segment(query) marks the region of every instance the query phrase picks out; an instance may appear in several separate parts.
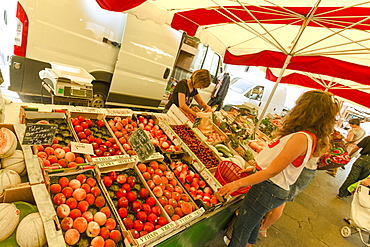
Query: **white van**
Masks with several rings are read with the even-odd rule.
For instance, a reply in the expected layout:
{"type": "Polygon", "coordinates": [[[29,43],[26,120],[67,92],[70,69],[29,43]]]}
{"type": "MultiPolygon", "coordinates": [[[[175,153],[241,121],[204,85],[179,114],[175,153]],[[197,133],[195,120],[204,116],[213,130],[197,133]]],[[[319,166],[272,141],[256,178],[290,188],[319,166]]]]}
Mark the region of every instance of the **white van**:
{"type": "MultiPolygon", "coordinates": [[[[262,112],[273,89],[275,85],[275,82],[272,82],[264,78],[264,72],[260,73],[259,69],[256,67],[251,67],[247,68],[244,66],[236,66],[239,67],[244,67],[244,72],[241,73],[237,71],[229,66],[228,65],[226,71],[230,73],[231,79],[229,89],[224,101],[224,106],[233,105],[243,105],[244,103],[251,104],[255,105],[258,111],[258,117],[261,117],[262,112]]],[[[271,113],[281,115],[283,110],[285,107],[285,103],[287,96],[287,91],[286,87],[282,85],[278,85],[274,94],[269,104],[265,114],[271,113]]]]}
{"type": "MultiPolygon", "coordinates": [[[[150,20],[141,20],[130,14],[113,12],[102,9],[94,0],[60,0],[56,1],[42,0],[6,0],[0,6],[1,15],[0,24],[0,60],[9,65],[10,73],[10,85],[9,90],[34,95],[47,95],[41,85],[41,80],[38,75],[39,71],[51,67],[50,62],[81,67],[88,71],[96,79],[92,81],[94,91],[92,106],[99,107],[106,105],[126,106],[155,109],[165,104],[166,99],[164,95],[169,81],[189,78],[192,71],[202,68],[209,69],[216,79],[222,61],[221,57],[213,52],[208,46],[204,46],[197,40],[188,36],[184,33],[173,29],[167,25],[156,23],[150,20]]],[[[203,99],[207,102],[215,85],[200,91],[203,99]]],[[[82,92],[76,92],[76,96],[82,92]]]]}

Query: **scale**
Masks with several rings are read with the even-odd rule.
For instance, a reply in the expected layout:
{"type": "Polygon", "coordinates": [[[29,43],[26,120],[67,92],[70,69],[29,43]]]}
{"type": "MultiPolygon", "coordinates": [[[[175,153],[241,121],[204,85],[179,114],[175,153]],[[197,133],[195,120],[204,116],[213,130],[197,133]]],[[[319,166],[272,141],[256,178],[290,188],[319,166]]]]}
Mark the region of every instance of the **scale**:
{"type": "Polygon", "coordinates": [[[42,80],[42,84],[45,89],[52,95],[52,102],[57,96],[56,100],[67,101],[87,101],[92,99],[93,95],[93,87],[92,82],[95,78],[82,68],[69,65],[60,64],[52,62],[51,64],[52,68],[46,68],[38,73],[42,80]]]}

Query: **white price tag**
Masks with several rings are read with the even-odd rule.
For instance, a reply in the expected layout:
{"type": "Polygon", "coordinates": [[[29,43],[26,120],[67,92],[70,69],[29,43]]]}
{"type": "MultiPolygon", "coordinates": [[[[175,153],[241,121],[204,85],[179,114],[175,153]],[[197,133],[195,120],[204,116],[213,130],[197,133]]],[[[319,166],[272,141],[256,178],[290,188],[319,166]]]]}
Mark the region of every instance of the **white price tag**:
{"type": "Polygon", "coordinates": [[[94,155],[93,146],[90,144],[85,143],[71,142],[71,151],[77,153],[87,154],[94,155]]]}

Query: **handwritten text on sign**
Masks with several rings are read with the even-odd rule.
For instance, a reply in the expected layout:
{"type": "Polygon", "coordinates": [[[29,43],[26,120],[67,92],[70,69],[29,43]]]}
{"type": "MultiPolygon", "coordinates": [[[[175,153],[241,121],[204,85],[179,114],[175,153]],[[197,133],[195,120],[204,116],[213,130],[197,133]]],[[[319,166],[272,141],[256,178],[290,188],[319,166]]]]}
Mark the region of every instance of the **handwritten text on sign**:
{"type": "Polygon", "coordinates": [[[140,128],[131,134],[128,140],[133,149],[136,153],[140,161],[143,161],[147,159],[155,152],[155,148],[153,144],[151,142],[148,136],[142,128],[140,128]]]}
{"type": "Polygon", "coordinates": [[[57,125],[43,124],[27,124],[24,137],[23,140],[22,145],[51,145],[55,136],[56,131],[57,129],[57,125]]]}

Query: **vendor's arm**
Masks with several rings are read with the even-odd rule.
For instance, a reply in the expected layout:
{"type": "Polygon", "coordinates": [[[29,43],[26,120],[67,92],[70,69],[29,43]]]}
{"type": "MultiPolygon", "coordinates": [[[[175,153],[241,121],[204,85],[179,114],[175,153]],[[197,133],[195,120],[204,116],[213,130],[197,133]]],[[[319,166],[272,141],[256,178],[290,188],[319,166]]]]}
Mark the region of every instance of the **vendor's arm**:
{"type": "Polygon", "coordinates": [[[270,178],[273,177],[279,173],[295,160],[298,156],[305,155],[307,151],[307,138],[305,134],[301,133],[297,133],[290,138],[283,149],[280,153],[271,163],[266,169],[257,172],[251,175],[232,182],[225,185],[218,191],[221,196],[226,195],[226,196],[242,187],[244,187],[252,185],[257,184],[270,178]]]}
{"type": "Polygon", "coordinates": [[[357,145],[353,147],[349,154],[350,157],[360,149],[357,145]]]}
{"type": "Polygon", "coordinates": [[[354,135],[353,131],[349,131],[349,132],[346,138],[345,139],[346,143],[347,142],[353,141],[352,140],[354,136],[354,135]]]}
{"type": "Polygon", "coordinates": [[[193,115],[195,118],[196,116],[196,112],[191,109],[186,103],[186,98],[184,93],[180,93],[179,91],[178,95],[179,107],[180,108],[187,113],[193,115]]]}
{"type": "Polygon", "coordinates": [[[199,93],[195,95],[194,98],[199,105],[207,112],[211,112],[212,111],[211,107],[204,102],[199,93]]]}

